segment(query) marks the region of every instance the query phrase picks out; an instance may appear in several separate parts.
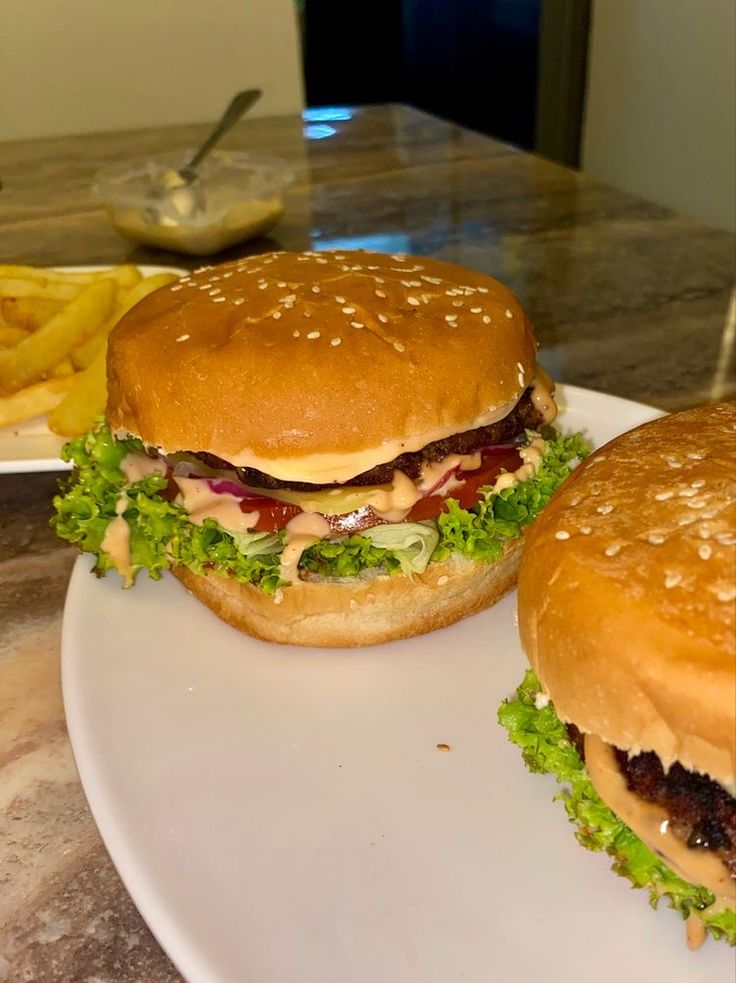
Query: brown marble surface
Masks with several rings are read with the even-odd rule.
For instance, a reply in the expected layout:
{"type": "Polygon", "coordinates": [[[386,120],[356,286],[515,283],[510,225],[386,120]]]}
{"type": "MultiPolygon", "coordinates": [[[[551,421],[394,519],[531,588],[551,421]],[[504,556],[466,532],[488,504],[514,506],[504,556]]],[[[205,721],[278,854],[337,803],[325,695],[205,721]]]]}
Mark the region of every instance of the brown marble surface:
{"type": "MultiPolygon", "coordinates": [[[[430,254],[488,272],[506,281],[527,304],[542,344],[542,360],[557,379],[676,409],[733,395],[736,334],[732,296],[734,241],[731,235],[583,178],[580,174],[400,106],[359,109],[351,119],[328,124],[336,131],[322,139],[305,140],[299,118],[246,121],[229,139],[229,145],[288,158],[295,171],[284,220],[269,236],[233,251],[230,255],[279,247],[301,249],[328,243],[430,254]]],[[[66,734],[60,688],[59,645],[63,597],[74,556],[47,528],[56,475],[0,476],[0,980],[169,983],[181,979],[138,915],[105,851],[85,803],[66,734]]],[[[176,255],[135,248],[117,236],[90,191],[96,169],[111,161],[193,144],[204,133],[202,127],[174,128],[0,144],[0,262],[63,264],[132,261],[199,265],[176,255]]]]}

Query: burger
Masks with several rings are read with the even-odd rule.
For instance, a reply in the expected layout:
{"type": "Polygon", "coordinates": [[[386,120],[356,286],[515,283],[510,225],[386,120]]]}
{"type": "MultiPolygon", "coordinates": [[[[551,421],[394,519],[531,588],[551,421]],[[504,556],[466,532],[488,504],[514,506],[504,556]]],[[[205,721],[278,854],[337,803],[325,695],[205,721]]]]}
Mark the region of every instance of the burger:
{"type": "Polygon", "coordinates": [[[687,920],[688,940],[694,948],[707,934],[736,943],[736,403],[700,407],[659,419],[621,436],[590,456],[558,493],[529,534],[518,583],[518,615],[522,645],[532,665],[515,697],[503,705],[498,715],[532,771],[553,773],[565,787],[562,799],[582,845],[612,855],[615,871],[649,892],[654,907],[662,897],[687,920]]]}
{"type": "Polygon", "coordinates": [[[362,252],[269,253],[198,271],[146,297],[117,324],[109,339],[107,419],[92,431],[70,442],[63,453],[75,465],[70,482],[55,500],[57,534],[96,556],[96,574],[116,568],[129,586],[144,568],[155,579],[168,569],[223,620],[252,635],[279,643],[356,647],[438,629],[493,603],[514,585],[525,530],[585,452],[579,436],[560,436],[550,427],[556,412],[550,381],[536,363],[536,347],[529,320],[513,295],[495,279],[437,260],[362,252]]]}

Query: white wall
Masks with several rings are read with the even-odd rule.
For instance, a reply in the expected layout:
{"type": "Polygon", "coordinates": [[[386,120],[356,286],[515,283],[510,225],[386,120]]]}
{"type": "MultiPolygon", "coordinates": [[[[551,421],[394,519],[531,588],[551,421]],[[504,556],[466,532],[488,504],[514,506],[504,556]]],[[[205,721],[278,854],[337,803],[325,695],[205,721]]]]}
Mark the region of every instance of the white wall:
{"type": "Polygon", "coordinates": [[[581,163],[584,171],[608,183],[730,229],[736,228],[736,3],[732,0],[594,0],[589,56],[587,104],[581,163]]]}
{"type": "Polygon", "coordinates": [[[294,0],[0,0],[0,140],[216,119],[235,90],[256,86],[264,89],[264,96],[252,114],[273,115],[300,111],[303,101],[301,61],[294,0]]]}

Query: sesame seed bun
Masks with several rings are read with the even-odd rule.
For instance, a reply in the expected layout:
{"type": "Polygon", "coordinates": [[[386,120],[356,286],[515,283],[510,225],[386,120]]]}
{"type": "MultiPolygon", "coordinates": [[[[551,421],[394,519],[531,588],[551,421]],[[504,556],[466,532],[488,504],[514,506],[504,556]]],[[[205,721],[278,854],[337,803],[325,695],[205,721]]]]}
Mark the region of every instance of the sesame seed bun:
{"type": "Polygon", "coordinates": [[[270,253],[199,271],[148,296],[118,323],[109,340],[107,418],[112,427],[167,451],[207,452],[238,466],[250,466],[285,481],[342,482],[401,453],[505,417],[535,376],[535,348],[529,320],[512,294],[493,278],[432,259],[359,252],[270,253]]]}
{"type": "Polygon", "coordinates": [[[589,457],[562,487],[530,532],[519,575],[519,620],[523,647],[562,719],[624,751],[655,751],[666,769],[675,761],[720,783],[734,794],[736,765],[736,403],[727,403],[690,410],[654,421],[616,439],[589,457]]]}

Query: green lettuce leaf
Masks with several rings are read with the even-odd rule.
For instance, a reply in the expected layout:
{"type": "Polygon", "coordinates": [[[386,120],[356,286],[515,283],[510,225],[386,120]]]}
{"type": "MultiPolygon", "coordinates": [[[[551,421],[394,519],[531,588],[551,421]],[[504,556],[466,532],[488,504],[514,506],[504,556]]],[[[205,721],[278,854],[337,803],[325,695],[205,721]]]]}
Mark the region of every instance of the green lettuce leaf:
{"type": "Polygon", "coordinates": [[[553,774],[564,787],[557,797],[562,800],[569,818],[577,827],[576,838],[589,850],[607,852],[613,859],[612,870],[631,881],[634,886],[647,888],[653,908],[663,898],[685,918],[694,913],[713,937],[726,939],[731,945],[736,945],[736,909],[727,909],[709,913],[708,909],[716,898],[705,887],[689,884],[679,877],[622,822],[599,797],[564,725],[556,715],[553,704],[543,697],[540,683],[532,670],[527,672],[514,697],[503,703],[497,716],[512,742],[521,748],[524,761],[530,771],[553,774]]]}
{"type": "MultiPolygon", "coordinates": [[[[56,515],[52,521],[58,535],[97,557],[95,571],[101,575],[114,566],[102,546],[107,529],[119,506],[130,530],[133,577],[144,568],[154,579],[173,564],[188,566],[197,574],[209,569],[255,585],[272,594],[280,585],[279,572],[284,533],[228,533],[212,519],[195,526],[182,508],[163,497],[167,480],[154,473],[128,487],[120,465],[126,454],[145,450],[138,439],[117,440],[103,423],[90,432],[67,443],[62,455],[75,466],[71,477],[54,500],[56,515]]],[[[588,450],[580,436],[549,439],[538,473],[519,485],[496,494],[487,488],[483,499],[470,510],[463,510],[455,500],[448,501],[448,511],[436,520],[380,525],[357,535],[316,542],[301,555],[300,568],[325,577],[351,577],[373,568],[385,573],[422,574],[429,562],[445,560],[453,551],[472,559],[492,562],[501,555],[505,541],[518,536],[523,527],[534,520],[556,489],[588,450]]]]}

